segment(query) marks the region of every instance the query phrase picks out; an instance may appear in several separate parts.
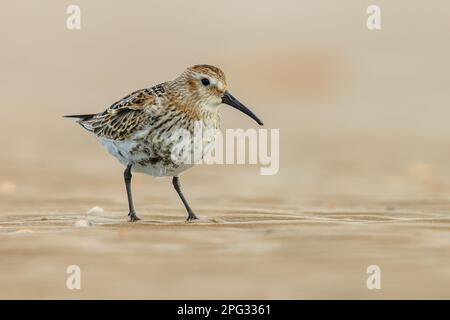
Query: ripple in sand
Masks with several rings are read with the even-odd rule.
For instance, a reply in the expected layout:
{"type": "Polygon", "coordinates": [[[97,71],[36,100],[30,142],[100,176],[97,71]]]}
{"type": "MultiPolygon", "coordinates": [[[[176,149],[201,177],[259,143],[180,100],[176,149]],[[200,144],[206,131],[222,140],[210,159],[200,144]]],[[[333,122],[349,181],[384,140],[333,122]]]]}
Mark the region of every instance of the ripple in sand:
{"type": "Polygon", "coordinates": [[[83,219],[76,221],[74,225],[76,227],[80,228],[84,228],[93,226],[93,223],[91,221],[83,219]]]}

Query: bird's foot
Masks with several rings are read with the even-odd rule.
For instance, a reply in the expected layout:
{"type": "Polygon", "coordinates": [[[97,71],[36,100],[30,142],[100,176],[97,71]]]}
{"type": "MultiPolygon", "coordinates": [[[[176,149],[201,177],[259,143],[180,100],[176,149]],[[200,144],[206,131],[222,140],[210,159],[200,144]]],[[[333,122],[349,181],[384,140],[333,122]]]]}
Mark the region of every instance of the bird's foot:
{"type": "Polygon", "coordinates": [[[186,222],[190,222],[195,220],[199,220],[199,218],[194,214],[189,214],[188,218],[187,218],[186,222]]]}
{"type": "Polygon", "coordinates": [[[141,220],[139,217],[137,217],[136,213],[132,212],[131,211],[128,215],[128,222],[135,222],[141,220]]]}

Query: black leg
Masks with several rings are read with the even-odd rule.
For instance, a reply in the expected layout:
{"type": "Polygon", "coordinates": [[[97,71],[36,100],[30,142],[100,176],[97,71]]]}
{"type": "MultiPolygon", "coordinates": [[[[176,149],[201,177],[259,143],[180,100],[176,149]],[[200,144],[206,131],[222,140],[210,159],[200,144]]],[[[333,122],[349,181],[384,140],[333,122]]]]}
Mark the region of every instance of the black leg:
{"type": "Polygon", "coordinates": [[[181,190],[179,179],[177,176],[174,176],[172,180],[172,183],[174,187],[182,201],[188,213],[188,216],[187,221],[195,220],[198,219],[190,207],[181,190]]]}
{"type": "Polygon", "coordinates": [[[129,208],[129,213],[128,215],[130,223],[141,219],[136,216],[136,215],[133,203],[131,188],[131,181],[132,177],[131,170],[132,165],[128,165],[125,170],[124,173],[124,177],[126,188],[128,200],[129,208]]]}

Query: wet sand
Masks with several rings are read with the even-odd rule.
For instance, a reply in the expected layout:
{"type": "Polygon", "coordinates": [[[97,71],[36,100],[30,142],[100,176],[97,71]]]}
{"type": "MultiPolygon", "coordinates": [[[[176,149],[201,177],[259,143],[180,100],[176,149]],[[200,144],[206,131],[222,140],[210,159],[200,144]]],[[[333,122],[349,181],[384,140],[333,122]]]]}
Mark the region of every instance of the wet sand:
{"type": "MultiPolygon", "coordinates": [[[[250,298],[272,299],[335,298],[439,298],[448,298],[450,277],[449,262],[450,200],[394,201],[372,201],[361,198],[357,201],[335,196],[327,203],[324,198],[304,200],[300,206],[291,205],[285,196],[265,196],[253,191],[239,197],[239,189],[229,181],[222,181],[223,185],[208,188],[208,194],[197,192],[210,182],[197,183],[186,174],[184,186],[201,220],[193,223],[185,223],[185,214],[168,179],[137,178],[135,184],[137,209],[142,221],[135,223],[126,222],[126,200],[120,184],[120,174],[116,172],[118,177],[109,184],[77,190],[89,177],[69,180],[71,187],[52,195],[45,193],[25,201],[23,195],[6,206],[4,199],[12,199],[17,191],[3,192],[0,225],[0,281],[2,285],[1,298],[62,298],[213,299],[250,298]],[[70,265],[79,265],[82,272],[82,290],[66,290],[66,269],[70,265]],[[382,290],[367,290],[367,266],[376,264],[382,269],[382,290]],[[227,186],[236,191],[223,194],[216,190],[227,186]],[[102,206],[90,213],[86,213],[96,205],[102,206]]],[[[250,174],[240,173],[249,179],[250,174]]]]}

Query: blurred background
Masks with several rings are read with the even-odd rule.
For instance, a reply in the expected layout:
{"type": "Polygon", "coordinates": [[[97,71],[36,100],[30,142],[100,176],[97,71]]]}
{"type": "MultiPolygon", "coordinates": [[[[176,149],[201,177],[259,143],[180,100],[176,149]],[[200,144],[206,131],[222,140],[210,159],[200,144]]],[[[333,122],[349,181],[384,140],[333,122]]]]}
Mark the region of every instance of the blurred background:
{"type": "MultiPolygon", "coordinates": [[[[422,1],[222,1],[131,1],[118,3],[102,0],[54,1],[44,0],[0,3],[0,83],[2,96],[0,124],[0,274],[1,298],[438,298],[449,298],[450,162],[449,55],[450,2],[439,0],[430,5],[422,1]],[[176,78],[189,65],[206,63],[218,66],[226,73],[230,91],[264,120],[265,128],[280,128],[280,170],[276,176],[260,176],[258,166],[217,165],[196,167],[183,175],[184,190],[194,209],[212,220],[192,227],[182,223],[185,213],[169,181],[135,174],[134,191],[137,211],[148,222],[134,225],[125,224],[126,204],[121,166],[84,129],[61,115],[99,112],[132,91],[176,78]],[[85,285],[80,292],[65,289],[65,267],[70,264],[80,264],[85,285]],[[385,276],[382,290],[368,291],[365,285],[367,265],[379,264],[385,276]],[[381,6],[382,30],[372,32],[366,28],[366,9],[371,3],[381,6]],[[66,8],[73,3],[81,7],[81,30],[66,29],[66,8]],[[92,221],[93,228],[73,228],[78,218],[92,221]],[[94,205],[104,209],[97,217],[86,213],[94,205]]],[[[254,128],[254,123],[234,110],[222,106],[222,128],[254,128]]]]}

